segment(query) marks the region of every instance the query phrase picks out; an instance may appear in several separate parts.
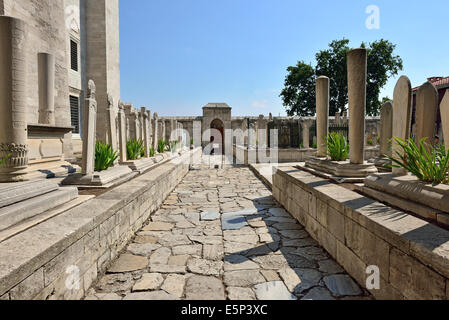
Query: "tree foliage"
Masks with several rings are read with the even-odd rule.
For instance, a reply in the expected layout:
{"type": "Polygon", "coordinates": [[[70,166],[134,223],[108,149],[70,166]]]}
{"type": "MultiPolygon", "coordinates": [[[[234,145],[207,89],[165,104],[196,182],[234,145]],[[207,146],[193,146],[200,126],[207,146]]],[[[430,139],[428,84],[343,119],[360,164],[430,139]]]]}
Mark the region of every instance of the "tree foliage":
{"type": "MultiPolygon", "coordinates": [[[[287,110],[288,115],[310,116],[316,114],[315,97],[315,79],[319,76],[327,76],[330,80],[330,115],[341,114],[347,109],[348,99],[347,70],[347,52],[351,50],[348,39],[341,40],[335,40],[330,43],[328,49],[319,51],[316,55],[316,67],[314,68],[303,61],[299,61],[297,65],[293,66],[287,68],[287,75],[285,81],[285,87],[280,95],[287,110]]],[[[367,115],[378,115],[382,104],[379,100],[380,91],[387,83],[389,78],[395,76],[403,67],[402,59],[394,53],[396,46],[387,40],[382,39],[368,44],[362,43],[361,47],[367,49],[367,58],[368,62],[367,73],[367,115]]]]}

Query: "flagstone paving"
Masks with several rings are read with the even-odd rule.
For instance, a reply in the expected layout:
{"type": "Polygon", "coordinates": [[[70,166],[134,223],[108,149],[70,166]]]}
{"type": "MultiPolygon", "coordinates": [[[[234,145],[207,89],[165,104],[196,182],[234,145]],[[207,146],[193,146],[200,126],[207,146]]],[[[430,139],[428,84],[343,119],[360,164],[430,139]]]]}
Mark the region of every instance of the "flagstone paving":
{"type": "Polygon", "coordinates": [[[352,299],[370,299],[370,295],[359,287],[344,271],[274,199],[269,189],[246,167],[228,167],[223,169],[197,168],[191,171],[171,194],[162,206],[139,232],[127,248],[88,292],[86,300],[113,300],[117,299],[134,300],[180,299],[197,300],[234,300],[277,299],[284,300],[309,299],[313,300],[352,299]]]}

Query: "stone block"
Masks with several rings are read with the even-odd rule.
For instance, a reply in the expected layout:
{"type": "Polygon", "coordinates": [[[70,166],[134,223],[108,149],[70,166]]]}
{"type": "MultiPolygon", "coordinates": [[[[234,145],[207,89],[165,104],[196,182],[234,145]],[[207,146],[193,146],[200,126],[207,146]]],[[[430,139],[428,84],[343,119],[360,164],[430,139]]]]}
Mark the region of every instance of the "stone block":
{"type": "Polygon", "coordinates": [[[393,287],[397,289],[408,299],[431,300],[441,300],[446,298],[446,279],[437,273],[422,264],[417,260],[398,250],[393,248],[390,252],[390,282],[393,287]]]}
{"type": "Polygon", "coordinates": [[[79,260],[84,253],[84,243],[81,239],[73,244],[52,260],[45,265],[43,269],[44,275],[45,286],[47,286],[56,280],[60,275],[65,273],[68,267],[72,266],[75,262],[79,260]]]}
{"type": "Polygon", "coordinates": [[[366,271],[367,265],[353,252],[342,243],[339,241],[337,241],[337,262],[364,288],[366,284],[366,277],[367,279],[366,271]]]}
{"type": "Polygon", "coordinates": [[[380,276],[384,279],[388,281],[389,277],[389,255],[390,247],[388,243],[377,237],[366,229],[362,227],[347,217],[344,224],[345,230],[346,245],[367,265],[374,265],[380,268],[380,276]]]}
{"type": "Polygon", "coordinates": [[[340,241],[343,243],[345,242],[345,222],[344,215],[343,215],[332,207],[329,207],[327,211],[327,230],[340,241]]]}
{"type": "Polygon", "coordinates": [[[83,277],[83,281],[84,291],[87,292],[90,287],[91,287],[92,283],[96,280],[98,275],[97,264],[93,264],[84,274],[83,277]]]}
{"type": "Polygon", "coordinates": [[[331,256],[335,258],[337,257],[337,244],[338,240],[330,233],[328,232],[326,228],[322,228],[321,232],[321,236],[320,243],[331,256]]]}
{"type": "Polygon", "coordinates": [[[316,217],[319,223],[326,228],[328,227],[327,220],[327,215],[328,207],[327,203],[318,198],[317,197],[317,202],[316,217]]]}
{"type": "Polygon", "coordinates": [[[304,208],[312,217],[316,219],[317,215],[316,211],[317,207],[317,200],[316,196],[312,194],[308,194],[308,206],[307,211],[305,205],[304,208]]]}
{"type": "Polygon", "coordinates": [[[10,300],[10,298],[9,293],[7,293],[1,296],[0,297],[0,301],[6,301],[10,300]]]}
{"type": "Polygon", "coordinates": [[[10,290],[9,292],[11,300],[30,300],[35,297],[38,293],[44,289],[44,277],[43,268],[41,268],[35,272],[29,277],[10,290]]]}

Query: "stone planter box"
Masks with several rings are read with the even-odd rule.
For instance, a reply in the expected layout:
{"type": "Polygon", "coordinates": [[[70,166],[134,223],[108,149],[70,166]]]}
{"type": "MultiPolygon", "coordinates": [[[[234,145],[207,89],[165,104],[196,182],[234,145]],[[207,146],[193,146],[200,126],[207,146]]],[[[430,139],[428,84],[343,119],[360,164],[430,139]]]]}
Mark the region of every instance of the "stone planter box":
{"type": "Polygon", "coordinates": [[[319,177],[292,167],[280,167],[275,170],[273,180],[273,193],[275,198],[302,224],[315,240],[319,242],[344,268],[362,287],[366,288],[378,299],[415,299],[438,300],[449,299],[449,231],[402,211],[391,207],[319,177]],[[377,266],[379,269],[380,289],[367,288],[367,266],[377,266]]]}
{"type": "Polygon", "coordinates": [[[370,189],[387,196],[386,199],[379,199],[388,202],[394,205],[440,224],[449,229],[449,185],[433,185],[420,182],[416,177],[409,175],[398,177],[386,173],[382,174],[371,175],[365,179],[365,187],[360,190],[370,192],[370,189]]]}

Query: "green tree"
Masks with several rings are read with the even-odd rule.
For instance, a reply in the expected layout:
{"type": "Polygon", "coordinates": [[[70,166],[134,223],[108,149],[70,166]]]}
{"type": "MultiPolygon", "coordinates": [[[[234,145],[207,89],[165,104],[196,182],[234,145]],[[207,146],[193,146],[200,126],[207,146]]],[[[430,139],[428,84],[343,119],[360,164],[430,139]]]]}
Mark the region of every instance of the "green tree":
{"type": "MultiPolygon", "coordinates": [[[[347,109],[348,100],[347,73],[347,63],[346,58],[347,52],[352,49],[349,46],[349,40],[343,39],[341,40],[335,40],[330,43],[328,49],[320,51],[316,54],[316,58],[317,64],[315,68],[315,72],[310,72],[311,65],[308,65],[301,61],[294,67],[289,67],[285,82],[285,88],[280,95],[283,101],[289,115],[309,116],[316,114],[315,97],[315,79],[319,76],[326,76],[330,78],[330,115],[341,114],[347,109]]],[[[387,40],[382,39],[368,44],[362,43],[360,47],[367,48],[368,63],[367,72],[367,115],[378,115],[382,104],[379,98],[380,91],[386,84],[389,78],[398,74],[403,67],[402,59],[394,53],[396,46],[387,40]]]]}
{"type": "Polygon", "coordinates": [[[347,53],[350,49],[349,44],[349,40],[345,39],[340,40],[334,40],[329,45],[329,49],[320,51],[316,55],[317,64],[316,69],[316,76],[327,76],[330,80],[330,97],[329,114],[334,116],[337,112],[341,114],[343,113],[348,102],[347,87],[347,59],[346,57],[347,53]]]}
{"type": "Polygon", "coordinates": [[[291,66],[287,68],[288,74],[285,80],[285,86],[280,95],[283,99],[283,103],[287,110],[287,114],[290,116],[298,115],[305,116],[312,116],[316,113],[312,107],[316,104],[315,93],[315,72],[313,67],[301,61],[299,61],[296,66],[291,66]]]}

